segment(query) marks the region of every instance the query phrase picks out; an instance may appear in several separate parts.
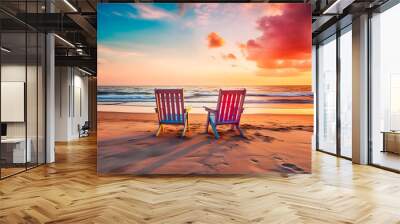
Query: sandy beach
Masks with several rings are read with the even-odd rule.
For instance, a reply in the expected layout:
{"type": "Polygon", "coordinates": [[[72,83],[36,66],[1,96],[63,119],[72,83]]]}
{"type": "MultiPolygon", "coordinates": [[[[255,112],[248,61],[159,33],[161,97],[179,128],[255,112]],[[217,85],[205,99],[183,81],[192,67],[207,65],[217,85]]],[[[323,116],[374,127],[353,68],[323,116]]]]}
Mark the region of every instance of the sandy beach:
{"type": "Polygon", "coordinates": [[[311,169],[311,140],[313,128],[313,117],[309,115],[281,115],[259,114],[243,114],[241,122],[241,126],[245,133],[246,138],[241,137],[229,127],[219,127],[220,139],[216,140],[209,129],[209,134],[205,134],[206,114],[190,114],[190,129],[185,138],[179,138],[183,126],[167,126],[165,131],[159,137],[154,136],[158,126],[156,114],[136,113],[98,112],[98,162],[97,167],[99,174],[128,174],[132,175],[165,174],[199,175],[208,174],[263,174],[271,172],[276,172],[288,174],[295,173],[309,173],[311,169]]]}

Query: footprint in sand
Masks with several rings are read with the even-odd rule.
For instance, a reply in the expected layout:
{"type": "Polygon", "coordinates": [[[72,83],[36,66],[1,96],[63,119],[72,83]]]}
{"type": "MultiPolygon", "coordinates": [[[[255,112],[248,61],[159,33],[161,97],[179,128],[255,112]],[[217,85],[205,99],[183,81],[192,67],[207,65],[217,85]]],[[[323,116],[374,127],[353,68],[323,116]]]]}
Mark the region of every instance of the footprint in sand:
{"type": "Polygon", "coordinates": [[[236,143],[228,143],[226,146],[231,149],[235,148],[236,147],[240,145],[236,143]]]}
{"type": "Polygon", "coordinates": [[[275,140],[275,138],[270,136],[262,136],[262,140],[263,138],[264,142],[268,142],[269,143],[275,140]]]}
{"type": "Polygon", "coordinates": [[[136,145],[145,146],[149,146],[153,144],[149,142],[139,142],[141,143],[136,143],[136,145]]]}
{"type": "Polygon", "coordinates": [[[260,162],[256,159],[252,159],[250,160],[254,163],[257,163],[260,162]]]}
{"type": "Polygon", "coordinates": [[[134,142],[139,140],[141,139],[137,139],[133,138],[131,139],[129,139],[128,142],[134,142]]]}
{"type": "Polygon", "coordinates": [[[298,167],[294,164],[288,163],[282,163],[280,166],[285,169],[293,172],[304,172],[304,170],[302,168],[298,167]]]}
{"type": "Polygon", "coordinates": [[[266,135],[259,133],[261,132],[257,132],[253,134],[259,138],[261,138],[264,142],[268,142],[269,143],[277,139],[274,139],[276,138],[266,135]]]}

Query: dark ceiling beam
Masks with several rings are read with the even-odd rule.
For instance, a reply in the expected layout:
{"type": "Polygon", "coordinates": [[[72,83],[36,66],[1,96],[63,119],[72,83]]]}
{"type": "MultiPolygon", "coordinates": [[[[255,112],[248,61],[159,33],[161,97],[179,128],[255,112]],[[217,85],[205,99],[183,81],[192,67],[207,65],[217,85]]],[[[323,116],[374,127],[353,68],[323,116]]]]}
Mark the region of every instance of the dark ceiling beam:
{"type": "MultiPolygon", "coordinates": [[[[316,44],[335,34],[339,30],[343,29],[352,23],[352,19],[364,13],[371,12],[384,5],[387,0],[359,0],[353,1],[349,0],[343,1],[338,2],[335,7],[331,7],[333,4],[329,6],[325,7],[325,9],[321,9],[321,14],[325,11],[331,13],[339,13],[332,16],[324,15],[317,17],[317,20],[313,22],[313,44],[316,44]],[[332,9],[328,10],[330,6],[332,9]],[[338,4],[342,2],[344,4],[338,4]]],[[[400,0],[395,0],[399,2],[400,0]]]]}
{"type": "MultiPolygon", "coordinates": [[[[308,0],[221,0],[217,2],[224,3],[247,3],[251,2],[256,3],[261,3],[265,2],[272,3],[303,3],[308,0]]],[[[172,0],[158,0],[154,1],[150,0],[99,0],[98,3],[147,3],[151,2],[164,3],[171,3],[171,1],[172,0]]],[[[181,3],[214,3],[217,1],[215,0],[178,0],[176,1],[172,1],[172,2],[181,3]]]]}
{"type": "Polygon", "coordinates": [[[92,71],[96,71],[97,69],[97,59],[96,57],[86,56],[55,56],[55,65],[58,66],[62,66],[81,67],[86,67],[92,70],[92,71]]]}
{"type": "MultiPolygon", "coordinates": [[[[25,27],[34,30],[36,29],[33,27],[28,23],[26,23],[26,17],[20,18],[17,13],[17,15],[15,15],[12,13],[0,7],[0,12],[5,15],[5,18],[6,20],[9,19],[15,22],[13,23],[15,24],[19,24],[25,27]]],[[[3,27],[2,28],[3,30],[3,27]]]]}
{"type": "Polygon", "coordinates": [[[94,11],[96,12],[97,10],[96,11],[96,6],[95,6],[88,0],[86,0],[86,2],[93,10],[94,11]]]}
{"type": "Polygon", "coordinates": [[[86,18],[79,14],[68,14],[68,17],[73,21],[80,27],[81,27],[84,32],[90,37],[86,39],[88,40],[86,41],[90,42],[89,44],[93,46],[95,46],[97,32],[96,28],[95,28],[90,24],[86,18]]]}
{"type": "Polygon", "coordinates": [[[14,21],[16,20],[5,18],[4,19],[0,19],[1,27],[1,32],[11,32],[22,31],[26,29],[26,26],[17,22],[14,21]]]}
{"type": "Polygon", "coordinates": [[[327,26],[325,25],[335,17],[333,16],[320,16],[320,18],[319,16],[315,22],[313,22],[312,27],[312,32],[315,33],[320,30],[324,28],[324,26],[327,26]]]}
{"type": "Polygon", "coordinates": [[[17,14],[17,18],[18,18],[33,27],[41,31],[46,32],[52,32],[75,31],[79,31],[83,29],[73,21],[71,18],[67,16],[69,14],[55,13],[30,13],[24,14],[26,13],[17,14]]]}
{"type": "Polygon", "coordinates": [[[335,1],[334,1],[329,5],[324,10],[323,14],[333,14],[331,15],[339,14],[343,14],[343,11],[354,2],[356,1],[354,0],[337,0],[335,1]]]}
{"type": "Polygon", "coordinates": [[[56,46],[55,48],[56,52],[56,57],[57,55],[64,56],[70,55],[71,52],[79,56],[90,56],[96,58],[97,52],[97,48],[95,47],[79,47],[80,50],[81,48],[84,54],[85,55],[78,55],[76,52],[76,49],[69,48],[65,47],[56,46]]]}
{"type": "Polygon", "coordinates": [[[317,34],[313,34],[313,44],[317,44],[322,42],[323,41],[336,34],[337,31],[345,28],[352,24],[352,20],[353,16],[349,14],[345,16],[339,20],[336,20],[327,27],[322,30],[318,33],[317,34]]]}
{"type": "MultiPolygon", "coordinates": [[[[97,33],[96,29],[85,17],[91,18],[94,15],[92,14],[84,16],[80,13],[30,13],[26,14],[22,13],[16,16],[18,19],[43,32],[84,32],[87,37],[85,42],[86,42],[91,46],[96,46],[96,37],[97,33]]],[[[13,25],[16,25],[11,20],[3,22],[6,26],[3,28],[12,30],[13,25]],[[9,26],[6,25],[9,24],[9,26]]]]}

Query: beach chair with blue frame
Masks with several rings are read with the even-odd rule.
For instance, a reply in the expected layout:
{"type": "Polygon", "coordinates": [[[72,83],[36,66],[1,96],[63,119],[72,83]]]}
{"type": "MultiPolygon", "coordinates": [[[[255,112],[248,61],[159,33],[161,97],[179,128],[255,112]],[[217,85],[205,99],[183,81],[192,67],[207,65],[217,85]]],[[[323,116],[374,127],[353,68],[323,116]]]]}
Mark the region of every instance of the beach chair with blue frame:
{"type": "Polygon", "coordinates": [[[184,127],[180,137],[184,137],[186,132],[189,128],[189,112],[190,108],[185,108],[184,104],[184,100],[183,89],[155,89],[156,106],[155,110],[157,114],[159,123],[159,127],[156,133],[157,137],[164,129],[164,125],[183,125],[184,127]]]}
{"type": "Polygon", "coordinates": [[[222,125],[231,125],[232,129],[238,130],[241,136],[244,137],[244,134],[240,127],[240,122],[241,116],[244,110],[244,102],[246,94],[246,89],[234,90],[225,90],[219,89],[219,95],[216,109],[212,109],[207,107],[204,107],[208,114],[207,116],[206,133],[208,133],[208,127],[211,126],[216,139],[220,138],[217,130],[217,126],[222,125]]]}

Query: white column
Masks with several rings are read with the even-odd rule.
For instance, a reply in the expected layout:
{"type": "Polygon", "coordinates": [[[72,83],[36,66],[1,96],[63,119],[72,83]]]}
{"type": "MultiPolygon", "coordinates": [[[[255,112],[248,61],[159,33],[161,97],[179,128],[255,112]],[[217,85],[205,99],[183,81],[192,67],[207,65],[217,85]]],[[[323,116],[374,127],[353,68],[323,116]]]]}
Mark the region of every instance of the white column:
{"type": "Polygon", "coordinates": [[[55,146],[54,142],[55,130],[55,43],[53,34],[47,34],[46,39],[46,50],[47,48],[46,57],[46,61],[47,65],[46,70],[46,113],[46,156],[46,163],[50,163],[55,162],[55,146]]]}
{"type": "Polygon", "coordinates": [[[352,82],[352,93],[353,97],[352,104],[352,159],[354,163],[361,164],[368,164],[368,15],[364,14],[353,19],[352,28],[352,71],[353,75],[352,82]]]}

